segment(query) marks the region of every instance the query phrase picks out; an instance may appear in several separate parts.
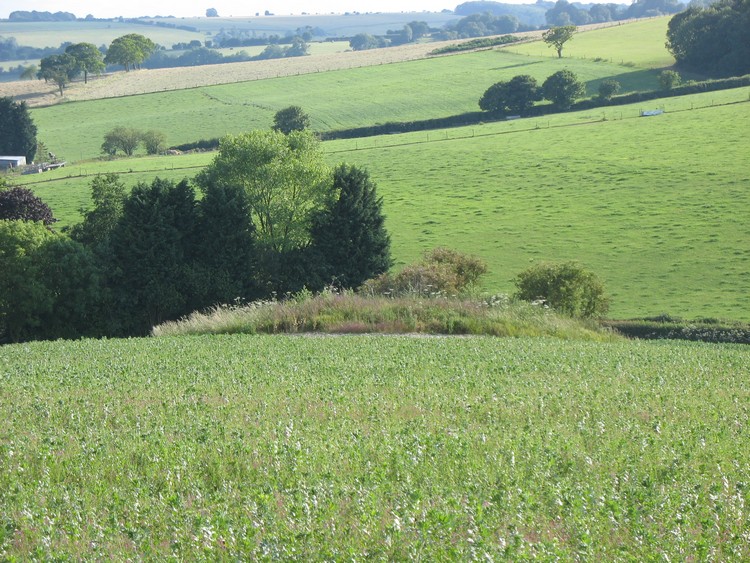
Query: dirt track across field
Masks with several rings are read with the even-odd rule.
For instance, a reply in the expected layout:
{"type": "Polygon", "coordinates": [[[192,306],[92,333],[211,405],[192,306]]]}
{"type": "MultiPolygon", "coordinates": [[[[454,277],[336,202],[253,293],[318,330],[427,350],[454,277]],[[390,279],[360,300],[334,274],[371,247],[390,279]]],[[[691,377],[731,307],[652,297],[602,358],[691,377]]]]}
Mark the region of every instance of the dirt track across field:
{"type": "MultiPolygon", "coordinates": [[[[56,85],[38,80],[0,83],[0,96],[9,96],[19,101],[25,101],[29,107],[42,107],[68,101],[78,101],[118,97],[214,85],[249,81],[335,70],[380,65],[427,58],[431,51],[444,46],[461,43],[469,40],[450,41],[416,44],[362,51],[350,51],[292,58],[152,70],[122,71],[96,77],[89,77],[88,85],[78,81],[70,83],[61,98],[56,85]]],[[[526,39],[536,39],[541,36],[542,30],[513,34],[526,39]]],[[[619,22],[578,27],[583,31],[619,23],[619,22]]]]}

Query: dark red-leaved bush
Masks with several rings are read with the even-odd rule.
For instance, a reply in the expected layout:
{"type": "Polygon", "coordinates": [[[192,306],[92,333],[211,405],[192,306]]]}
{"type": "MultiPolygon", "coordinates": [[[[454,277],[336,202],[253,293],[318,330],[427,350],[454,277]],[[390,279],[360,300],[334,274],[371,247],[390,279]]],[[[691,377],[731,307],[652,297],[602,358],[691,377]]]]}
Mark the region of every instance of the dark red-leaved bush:
{"type": "Polygon", "coordinates": [[[0,190],[0,220],[12,220],[41,221],[47,226],[57,221],[53,216],[52,212],[48,205],[38,197],[34,195],[32,191],[26,188],[18,187],[0,190]]]}

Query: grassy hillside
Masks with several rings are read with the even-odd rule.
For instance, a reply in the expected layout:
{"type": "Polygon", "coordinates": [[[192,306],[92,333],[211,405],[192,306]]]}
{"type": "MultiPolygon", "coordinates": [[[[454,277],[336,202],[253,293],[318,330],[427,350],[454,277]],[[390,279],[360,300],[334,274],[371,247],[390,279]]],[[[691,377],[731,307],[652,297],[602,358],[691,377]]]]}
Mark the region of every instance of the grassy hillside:
{"type": "Polygon", "coordinates": [[[54,152],[70,160],[93,157],[99,154],[103,135],[115,126],[126,125],[143,129],[157,129],[167,133],[169,143],[176,144],[271,126],[274,112],[290,105],[301,105],[311,116],[313,130],[324,131],[395,121],[405,121],[448,116],[478,109],[478,101],[484,91],[493,83],[520,73],[529,73],[541,81],[561,68],[569,68],[587,83],[590,96],[596,93],[600,79],[614,77],[621,82],[624,91],[655,89],[657,82],[656,73],[603,62],[526,57],[495,50],[393,64],[198,88],[122,98],[70,103],[32,110],[32,115],[40,131],[40,136],[54,152]]]}
{"type": "MultiPolygon", "coordinates": [[[[674,59],[665,46],[667,26],[671,15],[629,22],[616,26],[576,33],[571,41],[565,44],[563,51],[563,58],[590,59],[601,59],[611,62],[642,68],[660,68],[674,65],[674,59]]],[[[555,50],[542,41],[507,47],[506,50],[516,53],[538,57],[558,58],[555,50]]]]}
{"type": "Polygon", "coordinates": [[[744,346],[661,343],[586,343],[541,339],[370,337],[243,337],[239,336],[41,343],[0,347],[0,557],[11,559],[299,559],[468,560],[475,556],[485,559],[679,560],[686,554],[740,561],[749,558],[746,482],[750,481],[750,452],[747,448],[750,394],[746,374],[750,349],[744,346]]]}
{"type": "MultiPolygon", "coordinates": [[[[388,229],[392,232],[394,254],[400,266],[416,259],[424,250],[443,245],[482,256],[490,266],[485,288],[494,291],[512,291],[511,278],[537,260],[577,259],[599,274],[612,294],[612,315],[619,318],[666,312],[685,317],[708,316],[750,321],[750,302],[745,290],[750,269],[750,230],[736,218],[750,211],[750,199],[745,189],[750,173],[741,142],[750,110],[747,88],[708,94],[665,99],[642,106],[634,105],[446,130],[324,143],[331,164],[346,161],[368,167],[384,198],[388,229]],[[639,109],[665,108],[665,115],[639,119],[639,109]]],[[[47,202],[66,225],[78,220],[78,208],[88,206],[88,179],[74,176],[109,171],[123,172],[127,182],[150,181],[155,175],[177,179],[193,176],[213,156],[206,154],[82,164],[42,175],[19,177],[47,202]]]]}

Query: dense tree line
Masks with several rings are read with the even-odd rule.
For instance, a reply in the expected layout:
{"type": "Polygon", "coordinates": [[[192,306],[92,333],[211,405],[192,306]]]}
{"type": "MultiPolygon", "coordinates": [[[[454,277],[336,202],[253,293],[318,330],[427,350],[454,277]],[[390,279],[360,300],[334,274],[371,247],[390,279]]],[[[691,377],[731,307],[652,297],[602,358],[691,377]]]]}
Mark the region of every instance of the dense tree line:
{"type": "Polygon", "coordinates": [[[23,188],[0,188],[0,340],[17,341],[39,338],[144,335],[155,325],[218,304],[272,297],[306,289],[319,290],[328,284],[354,288],[391,267],[390,240],[383,223],[382,202],[366,170],[344,164],[331,171],[324,163],[317,139],[309,132],[295,131],[288,135],[270,129],[223,139],[215,160],[194,179],[177,182],[158,178],[128,190],[117,175],[96,176],[91,185],[92,207],[83,213],[83,220],[65,233],[51,231],[52,217],[45,205],[23,188]]]}
{"type": "Polygon", "coordinates": [[[733,75],[737,76],[750,73],[750,0],[721,0],[706,7],[693,7],[673,17],[669,23],[667,35],[667,46],[675,57],[678,67],[711,75],[728,76],[733,75]]]}

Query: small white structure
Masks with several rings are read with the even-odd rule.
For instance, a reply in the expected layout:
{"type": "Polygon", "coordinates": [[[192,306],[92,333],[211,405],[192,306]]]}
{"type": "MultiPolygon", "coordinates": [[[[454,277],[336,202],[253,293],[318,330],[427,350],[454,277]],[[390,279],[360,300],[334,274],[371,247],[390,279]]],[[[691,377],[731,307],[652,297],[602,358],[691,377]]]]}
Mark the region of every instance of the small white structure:
{"type": "Polygon", "coordinates": [[[27,165],[25,156],[0,156],[0,169],[4,169],[15,168],[19,166],[23,166],[27,165]]]}

